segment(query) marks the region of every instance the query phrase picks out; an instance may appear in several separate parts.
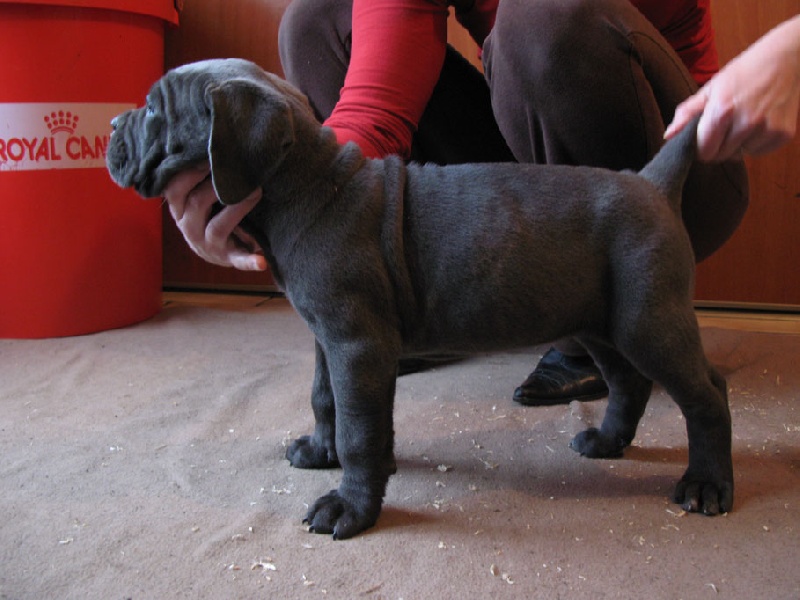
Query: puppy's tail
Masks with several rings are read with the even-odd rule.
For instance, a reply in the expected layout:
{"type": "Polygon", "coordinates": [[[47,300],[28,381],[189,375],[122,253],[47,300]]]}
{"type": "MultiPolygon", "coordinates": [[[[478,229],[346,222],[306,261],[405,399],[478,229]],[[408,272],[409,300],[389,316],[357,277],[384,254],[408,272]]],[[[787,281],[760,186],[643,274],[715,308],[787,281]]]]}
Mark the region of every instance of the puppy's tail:
{"type": "Polygon", "coordinates": [[[649,181],[668,198],[671,206],[676,212],[680,209],[683,187],[687,176],[696,156],[697,147],[696,136],[699,116],[686,125],[675,137],[667,141],[660,150],[653,158],[638,174],[649,181]]]}

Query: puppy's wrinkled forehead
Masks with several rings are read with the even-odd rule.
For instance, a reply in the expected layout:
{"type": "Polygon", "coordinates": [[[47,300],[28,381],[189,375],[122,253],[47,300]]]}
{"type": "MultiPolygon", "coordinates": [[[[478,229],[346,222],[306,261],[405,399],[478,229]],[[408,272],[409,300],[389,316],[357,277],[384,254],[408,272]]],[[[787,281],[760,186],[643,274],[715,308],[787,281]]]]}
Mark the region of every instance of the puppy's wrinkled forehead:
{"type": "Polygon", "coordinates": [[[242,68],[234,69],[227,65],[227,61],[216,60],[188,64],[171,70],[153,85],[148,96],[148,105],[155,109],[159,103],[165,104],[164,109],[168,105],[185,109],[190,105],[198,110],[204,102],[205,95],[208,90],[218,86],[227,79],[240,77],[244,73],[242,68]]]}
{"type": "Polygon", "coordinates": [[[227,58],[221,59],[208,59],[182,65],[174,68],[172,71],[179,74],[188,73],[213,73],[223,78],[227,78],[248,75],[256,77],[264,71],[254,63],[245,59],[227,58]]]}
{"type": "Polygon", "coordinates": [[[169,71],[160,82],[161,86],[160,94],[173,95],[170,91],[174,89],[181,90],[184,96],[194,96],[190,101],[195,102],[204,96],[207,91],[228,81],[235,80],[247,80],[256,82],[266,88],[270,88],[277,94],[287,97],[295,106],[311,111],[307,98],[289,83],[277,76],[265,71],[255,64],[249,61],[241,59],[210,59],[180,66],[169,71]]]}
{"type": "Polygon", "coordinates": [[[247,61],[235,59],[212,59],[187,64],[174,68],[165,75],[167,80],[181,81],[185,83],[189,81],[207,85],[219,84],[232,79],[249,79],[254,80],[263,79],[263,71],[253,64],[247,61]]]}

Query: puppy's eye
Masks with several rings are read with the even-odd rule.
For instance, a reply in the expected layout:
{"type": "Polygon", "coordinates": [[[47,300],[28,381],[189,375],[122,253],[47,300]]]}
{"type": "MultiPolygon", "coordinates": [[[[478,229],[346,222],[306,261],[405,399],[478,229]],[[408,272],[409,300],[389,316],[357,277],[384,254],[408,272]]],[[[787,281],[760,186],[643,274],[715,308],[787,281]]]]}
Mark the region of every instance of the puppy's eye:
{"type": "Polygon", "coordinates": [[[146,115],[148,116],[152,116],[155,114],[155,110],[153,105],[149,99],[147,99],[146,104],[146,115]]]}

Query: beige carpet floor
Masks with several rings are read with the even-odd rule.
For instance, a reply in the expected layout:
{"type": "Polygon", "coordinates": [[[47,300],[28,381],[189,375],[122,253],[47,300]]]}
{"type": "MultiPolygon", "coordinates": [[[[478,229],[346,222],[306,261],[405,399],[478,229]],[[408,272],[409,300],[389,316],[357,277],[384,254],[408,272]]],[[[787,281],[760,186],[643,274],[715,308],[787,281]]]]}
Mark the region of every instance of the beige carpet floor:
{"type": "Polygon", "coordinates": [[[734,512],[715,518],[685,514],[667,499],[686,462],[686,431],[678,409],[660,388],[655,391],[634,444],[623,459],[595,461],[582,458],[567,447],[573,434],[601,419],[606,401],[542,408],[517,407],[509,396],[546,348],[480,357],[399,379],[396,407],[398,473],[391,480],[379,526],[347,542],[309,533],[301,522],[308,503],[337,485],[339,472],[293,470],[283,458],[287,441],[313,428],[308,399],[313,368],[313,338],[285,300],[272,298],[249,306],[168,301],[159,316],[130,328],[65,339],[0,341],[0,599],[334,598],[439,599],[505,598],[800,599],[800,334],[745,331],[705,325],[702,333],[710,358],[728,378],[733,416],[737,496],[734,512]]]}

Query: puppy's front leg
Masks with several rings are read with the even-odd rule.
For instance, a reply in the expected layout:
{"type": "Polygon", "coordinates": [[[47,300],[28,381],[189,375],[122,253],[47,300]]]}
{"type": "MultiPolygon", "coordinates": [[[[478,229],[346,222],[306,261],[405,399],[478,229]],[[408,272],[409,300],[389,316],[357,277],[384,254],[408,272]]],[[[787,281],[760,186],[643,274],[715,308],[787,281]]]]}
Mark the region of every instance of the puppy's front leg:
{"type": "Polygon", "coordinates": [[[335,431],[336,451],[343,470],[343,477],[339,488],[318,499],[308,512],[306,519],[311,531],[318,533],[332,533],[335,539],[349,538],[374,525],[379,515],[389,476],[397,470],[393,452],[394,433],[392,416],[398,355],[377,344],[356,342],[326,353],[335,401],[335,431]]]}
{"type": "Polygon", "coordinates": [[[294,441],[287,450],[286,457],[293,467],[308,469],[333,468],[339,466],[336,449],[335,436],[335,404],[326,357],[320,343],[315,340],[316,362],[311,401],[315,419],[315,430],[312,436],[303,436],[294,441]]]}

